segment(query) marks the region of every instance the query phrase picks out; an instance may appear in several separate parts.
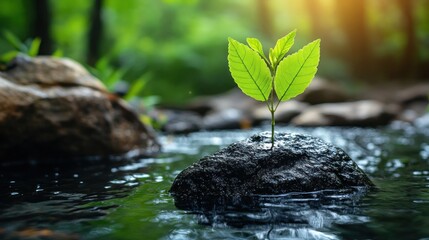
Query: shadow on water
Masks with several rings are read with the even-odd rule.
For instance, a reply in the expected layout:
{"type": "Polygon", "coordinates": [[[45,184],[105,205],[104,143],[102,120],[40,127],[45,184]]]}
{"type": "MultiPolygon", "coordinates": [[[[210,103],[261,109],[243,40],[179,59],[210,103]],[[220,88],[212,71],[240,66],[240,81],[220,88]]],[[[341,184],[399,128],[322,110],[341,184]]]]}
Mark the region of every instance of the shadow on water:
{"type": "Polygon", "coordinates": [[[210,154],[231,143],[243,139],[268,128],[249,130],[202,132],[186,135],[161,137],[164,147],[164,153],[156,158],[142,158],[88,161],[76,160],[63,165],[60,161],[48,163],[15,163],[3,164],[0,169],[0,238],[19,239],[28,239],[28,229],[34,229],[32,237],[42,238],[41,231],[47,229],[55,233],[44,238],[51,239],[273,239],[421,239],[429,237],[429,130],[416,128],[408,124],[396,123],[386,128],[304,128],[278,127],[276,131],[302,132],[319,137],[344,149],[371,178],[376,184],[379,190],[366,192],[361,189],[348,189],[337,191],[323,191],[307,193],[293,193],[276,196],[256,196],[257,207],[238,210],[217,207],[205,212],[188,212],[176,209],[168,191],[175,177],[182,170],[205,155],[210,154]]]}

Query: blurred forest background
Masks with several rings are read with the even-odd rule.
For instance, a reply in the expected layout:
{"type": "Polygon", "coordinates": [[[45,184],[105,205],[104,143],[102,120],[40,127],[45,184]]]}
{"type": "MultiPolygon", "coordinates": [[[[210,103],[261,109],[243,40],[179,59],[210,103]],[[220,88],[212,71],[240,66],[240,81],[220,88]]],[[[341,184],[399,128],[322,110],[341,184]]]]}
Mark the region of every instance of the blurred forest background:
{"type": "Polygon", "coordinates": [[[164,103],[183,103],[195,96],[219,93],[235,87],[227,67],[227,36],[244,42],[246,37],[259,37],[266,48],[274,45],[276,40],[294,29],[298,29],[294,51],[315,38],[322,38],[322,57],[319,71],[320,75],[348,88],[363,85],[424,80],[429,78],[429,0],[218,0],[214,1],[204,0],[92,0],[55,1],[51,0],[0,0],[0,54],[3,61],[7,61],[14,47],[23,51],[31,49],[32,39],[41,40],[38,54],[65,56],[78,61],[85,65],[111,88],[119,80],[139,85],[142,90],[137,94],[159,96],[164,103]],[[22,47],[12,44],[14,36],[23,41],[22,47]]]}

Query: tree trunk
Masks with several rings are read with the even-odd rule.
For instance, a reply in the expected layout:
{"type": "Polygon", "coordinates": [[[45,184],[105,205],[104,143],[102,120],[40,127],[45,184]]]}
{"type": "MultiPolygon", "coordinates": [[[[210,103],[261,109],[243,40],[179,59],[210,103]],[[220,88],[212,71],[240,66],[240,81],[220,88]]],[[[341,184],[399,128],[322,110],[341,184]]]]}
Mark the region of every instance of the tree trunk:
{"type": "MultiPolygon", "coordinates": [[[[429,66],[429,58],[422,58],[421,56],[417,56],[419,60],[418,65],[418,76],[423,79],[427,80],[429,77],[429,70],[428,72],[429,66]]],[[[417,8],[425,10],[424,11],[424,15],[423,19],[420,20],[423,21],[429,21],[429,1],[420,1],[420,2],[416,4],[417,8]]],[[[427,33],[424,36],[425,40],[428,36],[429,29],[427,26],[421,26],[422,30],[427,33]]],[[[421,44],[420,40],[421,42],[426,41],[424,40],[419,39],[419,44],[417,45],[421,47],[419,48],[423,48],[427,47],[427,44],[421,44]]],[[[417,49],[418,52],[421,49],[417,49]]]]}
{"type": "Polygon", "coordinates": [[[411,74],[415,73],[415,68],[417,54],[416,43],[416,33],[414,23],[414,1],[408,0],[398,0],[398,6],[402,13],[403,21],[403,33],[406,37],[406,42],[403,50],[402,57],[400,63],[400,73],[399,71],[400,76],[408,76],[411,74]]]}
{"type": "Polygon", "coordinates": [[[90,17],[90,27],[88,35],[87,54],[87,61],[89,65],[95,65],[95,64],[100,57],[100,45],[103,32],[103,23],[101,17],[101,13],[103,4],[103,0],[95,0],[92,9],[90,17]]]}
{"type": "Polygon", "coordinates": [[[261,32],[266,36],[270,38],[274,37],[273,36],[273,24],[271,16],[271,12],[269,6],[270,1],[268,0],[257,0],[257,5],[258,13],[260,24],[261,32]]]}
{"type": "Polygon", "coordinates": [[[50,6],[48,0],[34,0],[30,5],[34,11],[33,20],[30,24],[30,30],[32,37],[39,37],[41,40],[41,44],[39,50],[39,54],[43,55],[47,55],[52,53],[52,39],[50,33],[51,17],[51,13],[50,6]]]}
{"type": "Polygon", "coordinates": [[[369,37],[366,18],[366,0],[336,0],[336,8],[338,15],[339,25],[344,35],[346,41],[341,51],[343,56],[346,61],[351,64],[351,70],[353,75],[357,77],[370,77],[373,73],[371,61],[372,57],[369,40],[368,35],[369,37]]]}
{"type": "Polygon", "coordinates": [[[324,20],[328,15],[326,14],[326,10],[321,3],[322,0],[305,0],[304,3],[306,8],[308,12],[311,25],[311,38],[316,39],[320,38],[322,40],[321,55],[328,58],[333,57],[333,58],[338,57],[339,53],[338,44],[331,29],[324,20]]]}

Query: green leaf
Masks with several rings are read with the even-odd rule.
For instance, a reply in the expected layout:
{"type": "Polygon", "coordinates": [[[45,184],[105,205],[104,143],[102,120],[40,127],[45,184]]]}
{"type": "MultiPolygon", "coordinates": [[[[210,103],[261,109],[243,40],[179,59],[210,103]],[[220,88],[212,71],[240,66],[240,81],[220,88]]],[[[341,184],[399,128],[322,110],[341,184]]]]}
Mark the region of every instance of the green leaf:
{"type": "Polygon", "coordinates": [[[257,52],[254,51],[247,46],[229,37],[228,54],[228,61],[231,74],[238,87],[247,95],[259,101],[266,101],[268,98],[272,89],[272,84],[270,70],[264,61],[257,52]]]}
{"type": "Polygon", "coordinates": [[[294,30],[288,34],[284,37],[278,40],[273,50],[273,56],[274,62],[271,63],[275,66],[284,58],[286,54],[294,44],[294,39],[296,35],[296,30],[294,30]]]}
{"type": "Polygon", "coordinates": [[[138,96],[139,94],[143,89],[147,82],[147,80],[145,79],[139,79],[132,83],[132,84],[129,91],[123,99],[130,100],[134,97],[138,96]]]}
{"type": "Polygon", "coordinates": [[[9,62],[16,57],[19,53],[18,51],[14,50],[12,51],[10,51],[1,55],[0,57],[0,61],[7,63],[9,62]]]}
{"type": "Polygon", "coordinates": [[[277,61],[273,51],[275,50],[272,48],[270,48],[269,51],[269,59],[273,68],[275,68],[275,64],[274,66],[275,61],[277,61]]]}
{"type": "Polygon", "coordinates": [[[130,100],[134,97],[137,97],[142,91],[146,85],[148,81],[151,77],[151,74],[149,73],[144,74],[144,75],[132,82],[131,86],[128,92],[124,98],[126,100],[130,100]]]}
{"type": "Polygon", "coordinates": [[[275,82],[275,90],[278,97],[279,101],[285,101],[294,97],[302,93],[308,86],[310,84],[316,73],[320,57],[320,39],[319,39],[312,42],[304,47],[296,53],[293,54],[286,57],[278,66],[274,82],[275,82]]]}
{"type": "Polygon", "coordinates": [[[63,51],[61,51],[63,50],[59,48],[55,50],[52,54],[53,57],[59,57],[57,58],[62,57],[64,56],[64,55],[63,51]]]}
{"type": "Polygon", "coordinates": [[[39,52],[41,41],[41,39],[40,38],[36,38],[32,40],[31,43],[30,47],[28,51],[28,55],[32,57],[38,56],[37,55],[39,52]]]}
{"type": "Polygon", "coordinates": [[[21,40],[15,35],[11,32],[6,30],[3,33],[4,37],[8,43],[12,46],[17,50],[21,50],[21,48],[23,44],[21,40]]]}
{"type": "Polygon", "coordinates": [[[250,47],[251,48],[257,52],[258,52],[261,57],[264,57],[263,48],[261,43],[258,39],[254,38],[246,38],[247,42],[250,47]]]}

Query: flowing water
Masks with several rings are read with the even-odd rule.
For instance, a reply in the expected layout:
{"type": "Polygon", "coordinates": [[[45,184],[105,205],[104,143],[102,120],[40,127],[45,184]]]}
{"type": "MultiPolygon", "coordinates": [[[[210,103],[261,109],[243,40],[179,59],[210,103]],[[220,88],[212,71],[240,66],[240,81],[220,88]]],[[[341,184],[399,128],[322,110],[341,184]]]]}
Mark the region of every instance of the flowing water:
{"type": "Polygon", "coordinates": [[[301,194],[287,194],[280,196],[262,196],[262,208],[256,211],[214,211],[203,213],[192,213],[176,209],[168,191],[176,175],[182,170],[205,155],[210,154],[231,143],[243,139],[268,128],[248,130],[201,132],[177,136],[161,136],[164,152],[155,158],[96,160],[74,160],[64,164],[60,160],[47,163],[35,161],[25,163],[2,161],[7,163],[0,165],[0,239],[292,239],[429,239],[429,129],[418,129],[406,123],[395,123],[389,127],[377,128],[304,128],[278,127],[276,131],[300,132],[319,137],[344,149],[372,179],[378,187],[377,191],[365,192],[360,190],[324,191],[301,194]]]}

